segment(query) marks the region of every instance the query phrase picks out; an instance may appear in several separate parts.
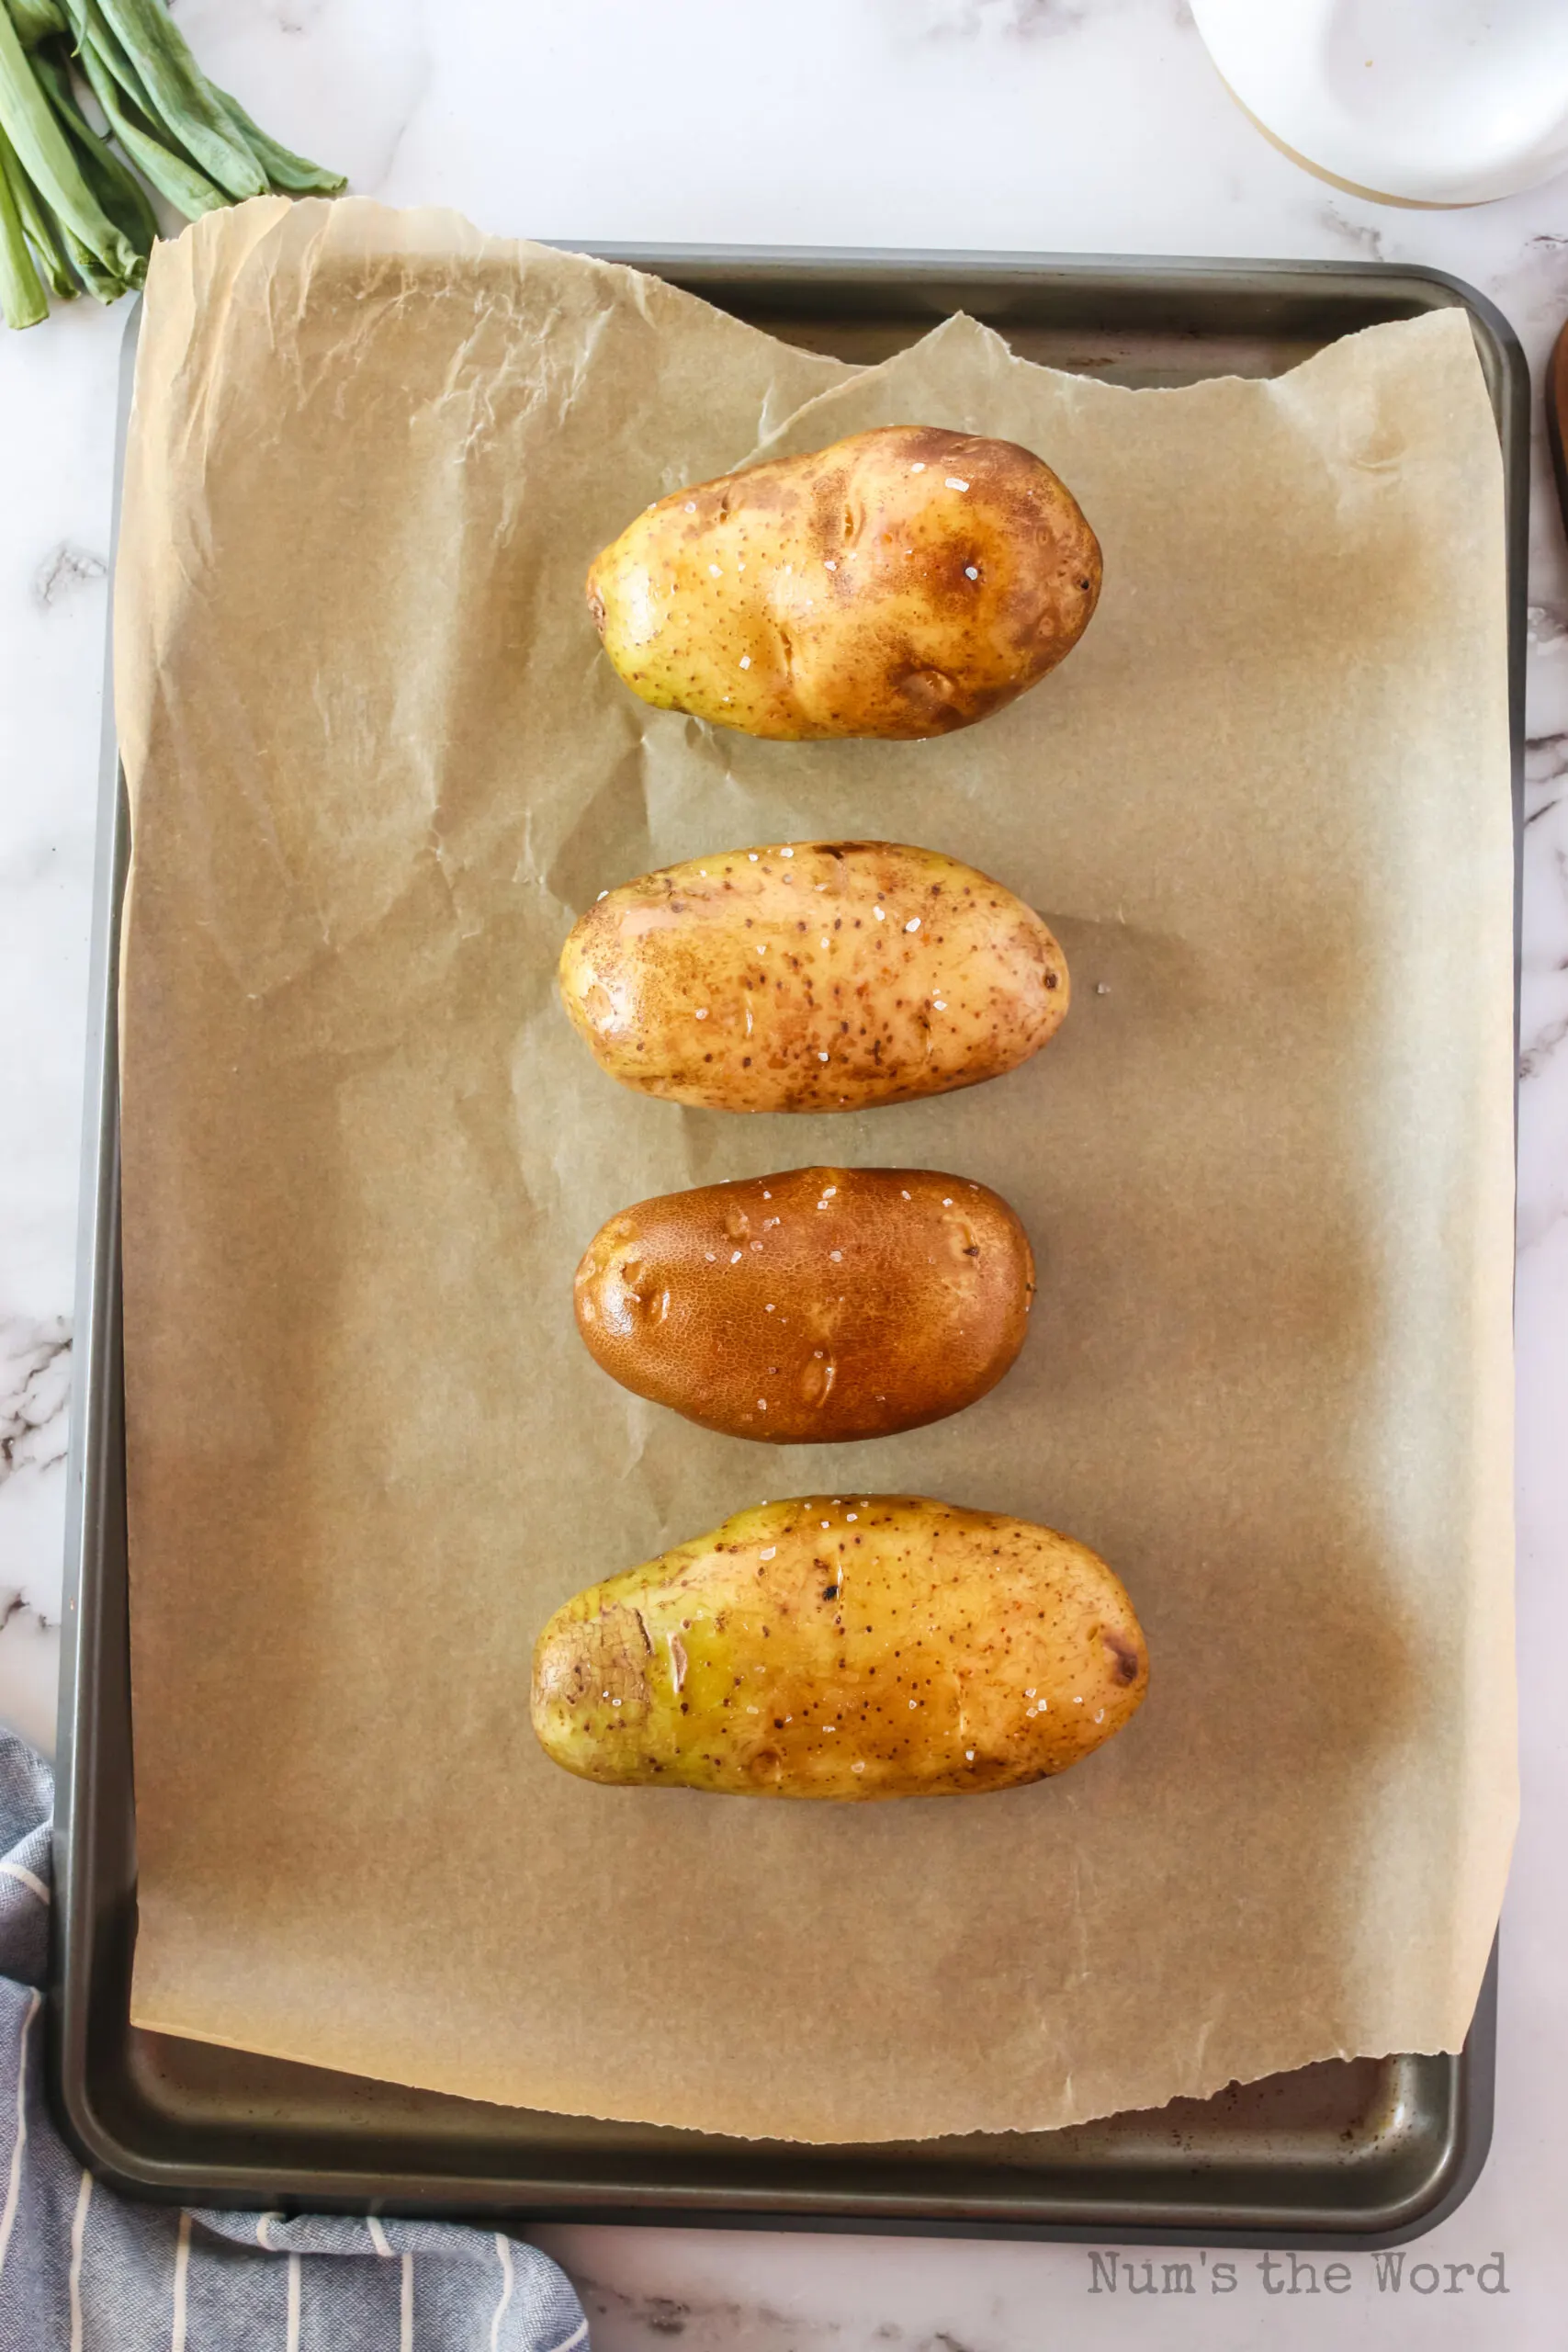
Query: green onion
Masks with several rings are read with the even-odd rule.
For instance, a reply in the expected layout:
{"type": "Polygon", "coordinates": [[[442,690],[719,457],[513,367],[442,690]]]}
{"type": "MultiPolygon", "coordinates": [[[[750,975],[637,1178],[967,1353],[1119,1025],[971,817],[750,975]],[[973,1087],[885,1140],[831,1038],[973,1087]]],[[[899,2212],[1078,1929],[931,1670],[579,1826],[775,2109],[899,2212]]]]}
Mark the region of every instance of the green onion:
{"type": "Polygon", "coordinates": [[[271,190],[290,195],[339,193],[345,181],[289,151],[261,130],[237,101],[207,81],[161,0],[0,0],[0,308],[9,324],[37,324],[47,313],[48,289],[69,300],[82,288],[106,303],[141,283],[159,224],[143,181],[187,218],[271,190]],[[79,94],[85,84],[107,123],[102,132],[86,118],[79,94]]]}
{"type": "Polygon", "coordinates": [[[150,100],[195,163],[231,198],[238,201],[268,192],[267,175],[213,96],[181,35],[156,0],[103,0],[102,15],[123,48],[132,53],[150,100]]]}
{"type": "Polygon", "coordinates": [[[9,326],[20,329],[41,322],[48,317],[48,300],[25,238],[12,179],[15,158],[8,143],[0,131],[0,311],[9,326]]]}
{"type": "Polygon", "coordinates": [[[144,258],[102,210],[85,181],[64,133],[40,89],[6,6],[0,6],[0,124],[39,197],[57,219],[128,286],[144,266],[144,258]]]}
{"type": "Polygon", "coordinates": [[[158,220],[142,185],[93,130],[80,110],[71,84],[68,59],[57,53],[53,44],[37,46],[32,52],[33,67],[76,152],[84,173],[104,209],[143,254],[149,254],[159,233],[158,220]]]}
{"type": "Polygon", "coordinates": [[[6,174],[20,223],[32,249],[33,258],[49,290],[62,300],[74,299],[79,290],[62,243],[59,227],[42,205],[5,136],[0,132],[0,169],[6,174]]]}
{"type": "Polygon", "coordinates": [[[238,127],[258,161],[265,166],[273,188],[285,193],[334,196],[342,192],[347,184],[344,175],[331,173],[288,150],[261,130],[236,100],[212,84],[208,85],[238,127]]]}
{"type": "Polygon", "coordinates": [[[64,34],[70,29],[56,0],[9,0],[10,12],[23,47],[31,48],[41,40],[64,34]]]}
{"type": "Polygon", "coordinates": [[[86,79],[121,145],[150,183],[188,220],[225,206],[230,199],[197,167],[146,130],[134,110],[135,101],[123,96],[124,84],[117,82],[103,49],[90,32],[79,54],[86,79]]]}
{"type": "Polygon", "coordinates": [[[111,304],[124,293],[143,281],[141,275],[127,281],[103,266],[96,254],[67,227],[62,232],[72,266],[85,289],[97,300],[106,305],[111,304]]]}

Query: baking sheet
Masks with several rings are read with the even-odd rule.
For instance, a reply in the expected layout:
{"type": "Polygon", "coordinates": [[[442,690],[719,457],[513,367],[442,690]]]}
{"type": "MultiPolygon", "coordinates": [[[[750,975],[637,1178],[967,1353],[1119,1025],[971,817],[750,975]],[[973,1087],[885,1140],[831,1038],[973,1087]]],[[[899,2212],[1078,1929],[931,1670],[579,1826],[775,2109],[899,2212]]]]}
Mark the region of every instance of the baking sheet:
{"type": "Polygon", "coordinates": [[[1462,321],[1377,329],[1277,382],[1131,394],[1027,368],[966,323],[859,379],[601,265],[482,243],[443,216],[253,206],[161,254],[141,355],[119,585],[120,721],[137,814],[126,964],[126,1281],[141,1923],[138,2022],[497,2098],[819,2139],[1047,2124],[1354,2050],[1458,2045],[1484,1961],[1513,1819],[1506,1462],[1510,947],[1500,492],[1495,435],[1462,321]],[[836,1814],[579,1787],[534,1753],[525,1700],[532,1630],[566,1590],[767,1494],[874,1480],[1054,1520],[1108,1553],[1139,1600],[1157,1676],[1138,1724],[1066,1781],[971,1804],[836,1814]],[[1056,678],[984,728],[931,746],[776,747],[717,739],[630,702],[581,632],[586,559],[649,495],[744,458],[821,383],[787,447],[908,415],[1025,438],[1072,481],[1107,548],[1107,595],[1087,640],[1056,678]],[[931,841],[989,865],[1048,912],[1075,962],[1076,1012],[1046,1057],[994,1088],[852,1121],[728,1121],[625,1096],[582,1060],[548,998],[554,948],[579,904],[641,865],[725,842],[845,829],[931,841]],[[1043,1317],[1018,1371],[971,1415],[875,1447],[779,1454],[695,1432],[605,1385],[570,1334],[570,1276],[581,1238],[630,1196],[828,1156],[962,1167],[1014,1199],[1043,1258],[1043,1317]]]}

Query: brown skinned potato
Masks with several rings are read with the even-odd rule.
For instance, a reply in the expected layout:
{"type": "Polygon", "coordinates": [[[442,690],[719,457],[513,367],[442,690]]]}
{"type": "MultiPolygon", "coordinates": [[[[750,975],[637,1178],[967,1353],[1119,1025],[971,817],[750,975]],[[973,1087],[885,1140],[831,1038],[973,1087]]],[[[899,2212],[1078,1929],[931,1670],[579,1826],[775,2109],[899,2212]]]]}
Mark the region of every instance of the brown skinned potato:
{"type": "Polygon", "coordinates": [[[901,1102],[975,1084],[1013,1069],[1048,1042],[1068,1008],[1067,970],[1060,948],[1043,920],[997,881],[935,852],[883,842],[803,842],[716,854],[658,871],[604,894],[577,922],[560,956],[559,984],[565,1009],[604,1068],[628,1087],[684,1103],[739,1112],[852,1110],[901,1102]]]}
{"type": "Polygon", "coordinates": [[[1041,459],[1014,443],[909,424],[863,433],[806,456],[774,460],[672,494],[654,503],[595,560],[587,581],[590,609],[618,674],[647,702],[758,736],[786,740],[840,737],[925,738],[980,720],[1037,682],[1072,649],[1092,615],[1101,582],[1100,548],[1071,493],[1041,459]]]}
{"type": "Polygon", "coordinates": [[[1016,1786],[1070,1767],[1120,1730],[1144,1701],[1149,1674],[1144,1637],[1124,1589],[1094,1552],[1044,1527],[914,1497],[850,1496],[775,1502],[737,1514],[712,1533],[579,1594],[549,1619],[536,1645],[532,1709],[535,1732],[556,1763],[597,1782],[683,1786],[724,1793],[851,1800],[979,1792],[1016,1786]]]}
{"type": "Polygon", "coordinates": [[[965,1408],[1000,1380],[1022,1347],[1034,1285],[1033,1259],[1021,1224],[1000,1196],[972,1181],[928,1170],[810,1168],[695,1189],[643,1202],[609,1220],[592,1242],[576,1273],[575,1304],[579,1332],[600,1365],[624,1385],[712,1430],[776,1443],[841,1442],[919,1427],[965,1408]]]}

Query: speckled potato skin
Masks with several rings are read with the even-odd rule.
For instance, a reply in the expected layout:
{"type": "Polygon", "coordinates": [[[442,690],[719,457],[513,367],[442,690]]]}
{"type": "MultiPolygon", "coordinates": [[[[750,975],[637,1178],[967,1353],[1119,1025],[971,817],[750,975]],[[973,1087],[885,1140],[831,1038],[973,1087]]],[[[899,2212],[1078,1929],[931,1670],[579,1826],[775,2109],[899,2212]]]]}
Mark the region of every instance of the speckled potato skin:
{"type": "Polygon", "coordinates": [[[1084,1546],[1043,1526],[917,1498],[847,1496],[774,1502],[735,1515],[712,1533],[575,1596],[545,1626],[535,1651],[533,1726],[549,1756],[567,1770],[598,1782],[683,1786],[724,1793],[847,1800],[974,1793],[1012,1787],[1066,1770],[1117,1733],[1144,1701],[1149,1674],[1144,1636],[1123,1587],[1104,1562],[1084,1546]]]}
{"type": "Polygon", "coordinates": [[[1014,443],[908,424],[862,433],[809,455],[773,461],[676,492],[654,503],[595,560],[588,578],[589,607],[616,672],[645,701],[757,736],[784,740],[843,737],[927,738],[978,721],[1036,683],[1069,652],[1091,617],[1102,581],[1100,545],[1071,493],[1042,459],[1014,443]]]}
{"type": "Polygon", "coordinates": [[[597,1363],[625,1386],[715,1430],[779,1444],[872,1438],[931,1423],[964,1408],[998,1384],[1021,1349],[1035,1285],[1032,1254],[1021,1223],[999,1195],[975,1182],[929,1170],[812,1168],[702,1187],[646,1201],[607,1221],[579,1264],[574,1287],[578,1329],[597,1363]]]}
{"type": "Polygon", "coordinates": [[[997,881],[935,852],[885,842],[843,840],[725,852],[652,873],[604,894],[575,924],[559,960],[559,987],[567,1012],[605,1070],[630,1088],[687,1104],[739,1112],[861,1110],[976,1085],[1013,1069],[1044,1046],[1068,1010],[1068,976],[1062,951],[1043,920],[997,881]]]}

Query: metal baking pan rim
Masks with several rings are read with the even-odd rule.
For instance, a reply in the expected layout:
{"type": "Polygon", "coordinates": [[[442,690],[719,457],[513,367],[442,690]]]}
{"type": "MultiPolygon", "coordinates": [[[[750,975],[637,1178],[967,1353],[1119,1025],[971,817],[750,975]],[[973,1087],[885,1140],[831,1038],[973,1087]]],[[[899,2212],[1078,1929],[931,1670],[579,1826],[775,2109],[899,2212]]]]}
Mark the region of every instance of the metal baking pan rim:
{"type": "MultiPolygon", "coordinates": [[[[854,2234],[920,2235],[1087,2244],[1220,2245],[1364,2252],[1399,2245],[1427,2233],[1465,2201],[1491,2151],[1496,1984],[1495,1947],[1467,2048],[1456,2064],[1450,2127],[1439,2163],[1409,2196],[1366,2211],[1359,2222],[1337,2208],[1234,2204],[1221,2213],[1168,2199],[1167,2222],[1150,2222],[1148,2200],[1055,2198],[1055,2217],[1045,2222],[1016,2210],[1028,2200],[983,2196],[902,2199],[861,2191],[791,2199],[762,2188],[719,2192],[640,2189],[629,2183],[586,2193],[580,2183],[563,2197],[558,2181],[498,2180],[456,2171],[441,2176],[343,2170],[322,2175],[319,2185],[301,2173],[286,2193],[267,2168],[209,2167],[199,2184],[205,2200],[243,2210],[315,2210],[560,2223],[631,2224],[854,2234]]],[[[117,2136],[87,2095],[85,2076],[62,2081],[57,2075],[52,2088],[57,2115],[77,2154],[105,2184],[136,2199],[166,2203],[187,2202],[193,2190],[189,2169],[148,2160],[117,2136]]]]}

